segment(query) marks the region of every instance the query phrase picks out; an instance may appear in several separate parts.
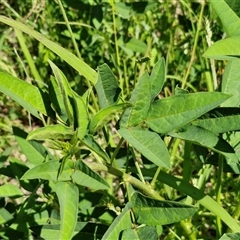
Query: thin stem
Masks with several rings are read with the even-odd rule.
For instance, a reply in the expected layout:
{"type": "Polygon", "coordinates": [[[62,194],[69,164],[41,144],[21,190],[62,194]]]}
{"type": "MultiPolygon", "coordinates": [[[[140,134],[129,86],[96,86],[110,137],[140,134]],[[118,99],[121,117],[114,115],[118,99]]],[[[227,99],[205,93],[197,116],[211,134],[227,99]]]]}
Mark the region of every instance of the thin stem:
{"type": "Polygon", "coordinates": [[[116,53],[116,57],[118,66],[120,66],[120,63],[119,50],[117,39],[117,31],[116,26],[115,11],[114,4],[114,0],[110,0],[110,3],[112,7],[112,13],[113,21],[114,35],[115,45],[116,53]]]}
{"type": "Polygon", "coordinates": [[[70,32],[71,39],[75,50],[78,57],[81,58],[81,54],[80,53],[75,39],[70,25],[65,11],[61,2],[61,0],[58,0],[59,5],[63,15],[64,19],[65,22],[69,32],[70,32]]]}
{"type": "Polygon", "coordinates": [[[204,8],[206,3],[205,4],[205,0],[202,3],[200,14],[199,18],[198,23],[197,29],[195,37],[194,44],[191,56],[190,62],[187,69],[184,79],[181,86],[182,89],[186,87],[185,86],[187,82],[188,76],[189,78],[190,71],[194,61],[195,57],[196,50],[198,42],[199,36],[200,31],[202,26],[202,21],[204,8]]]}
{"type": "MultiPolygon", "coordinates": [[[[237,221],[239,219],[240,213],[240,201],[238,201],[236,208],[235,207],[234,211],[232,215],[234,219],[235,218],[237,221]]],[[[238,198],[236,199],[240,199],[240,192],[238,192],[238,198]]],[[[239,182],[238,185],[239,186],[238,189],[240,189],[239,182]]]]}
{"type": "MultiPolygon", "coordinates": [[[[215,201],[211,197],[207,195],[202,191],[190,184],[163,171],[162,170],[158,176],[158,180],[163,183],[191,197],[197,201],[203,206],[211,212],[216,215],[220,217],[232,231],[236,232],[240,232],[240,227],[236,220],[224,209],[215,201]]],[[[159,194],[151,188],[137,179],[123,172],[122,170],[114,168],[109,165],[107,166],[102,164],[92,163],[87,163],[92,170],[99,171],[104,171],[119,177],[121,177],[134,186],[135,186],[144,192],[149,196],[154,197],[155,195],[159,197],[156,199],[160,198],[159,194]]],[[[145,176],[153,177],[154,175],[151,170],[143,169],[143,172],[145,176]]],[[[134,169],[131,170],[134,172],[134,169]]]]}
{"type": "Polygon", "coordinates": [[[113,162],[116,157],[117,153],[119,152],[120,148],[121,147],[124,140],[122,137],[121,138],[118,143],[116,148],[115,149],[115,150],[112,155],[110,160],[110,164],[111,166],[113,162]]]}
{"type": "Polygon", "coordinates": [[[132,147],[130,147],[130,150],[132,154],[136,168],[140,178],[143,183],[145,184],[145,181],[140,168],[135,155],[134,151],[132,147]]]}
{"type": "MultiPolygon", "coordinates": [[[[59,5],[61,9],[65,22],[70,33],[71,37],[76,53],[79,59],[80,58],[81,60],[81,55],[79,51],[78,47],[72,32],[71,27],[67,18],[66,14],[62,5],[61,0],[58,0],[59,5]]],[[[93,92],[94,91],[90,91],[90,94],[92,98],[93,104],[96,110],[100,109],[98,107],[98,106],[96,98],[93,92]]],[[[88,88],[91,89],[92,87],[90,82],[86,77],[86,83],[88,88]]]]}
{"type": "MultiPolygon", "coordinates": [[[[118,169],[115,168],[109,165],[105,165],[96,163],[92,162],[94,163],[87,163],[91,169],[95,170],[96,171],[104,171],[114,175],[122,178],[125,183],[128,183],[139,189],[142,192],[152,198],[160,200],[164,200],[157,192],[148,185],[146,184],[134,177],[129,174],[123,172],[122,170],[118,169]]],[[[130,190],[128,189],[129,190],[128,192],[130,195],[130,190]]]]}
{"type": "MultiPolygon", "coordinates": [[[[206,31],[207,33],[206,38],[208,46],[209,48],[212,44],[212,32],[210,26],[210,22],[206,17],[205,21],[206,27],[206,31]]],[[[216,90],[218,86],[217,82],[217,78],[215,65],[215,61],[212,59],[210,59],[210,63],[212,75],[213,81],[214,90],[216,90]]]]}
{"type": "MultiPolygon", "coordinates": [[[[161,167],[158,167],[155,173],[150,185],[151,185],[152,189],[153,187],[154,189],[155,183],[161,170],[161,167]]],[[[168,151],[170,149],[174,141],[174,137],[173,139],[172,137],[168,145],[168,151]]]]}
{"type": "MultiPolygon", "coordinates": [[[[221,155],[219,155],[218,172],[217,182],[216,187],[216,201],[220,206],[221,204],[221,197],[222,185],[223,169],[223,156],[221,155]]],[[[219,216],[216,216],[216,226],[217,234],[218,238],[220,238],[222,234],[222,225],[221,220],[219,216]]]]}

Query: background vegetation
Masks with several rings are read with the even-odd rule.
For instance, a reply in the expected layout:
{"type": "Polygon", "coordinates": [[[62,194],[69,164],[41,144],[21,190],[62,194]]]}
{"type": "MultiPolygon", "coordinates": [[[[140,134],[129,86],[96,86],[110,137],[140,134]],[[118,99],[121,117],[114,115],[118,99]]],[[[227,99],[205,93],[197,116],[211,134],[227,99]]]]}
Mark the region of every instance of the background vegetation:
{"type": "MultiPolygon", "coordinates": [[[[130,239],[132,232],[120,232],[118,223],[126,220],[123,214],[131,212],[128,204],[130,197],[138,187],[136,182],[128,182],[122,174],[114,171],[123,168],[147,186],[151,184],[154,191],[152,195],[140,185],[141,192],[155,199],[170,200],[176,203],[192,205],[185,218],[166,221],[166,223],[140,223],[136,221],[132,227],[138,234],[131,239],[147,239],[149,233],[152,239],[218,239],[227,232],[240,232],[238,224],[231,228],[227,227],[228,217],[222,213],[222,208],[231,215],[233,223],[239,216],[239,163],[229,164],[225,159],[227,150],[224,155],[213,154],[214,151],[221,154],[223,150],[214,146],[204,145],[204,140],[198,140],[205,148],[192,144],[193,140],[170,134],[172,138],[165,136],[161,131],[153,130],[160,134],[169,151],[171,167],[168,169],[161,165],[161,174],[171,181],[170,175],[184,180],[175,186],[166,180],[156,179],[147,172],[159,165],[148,159],[139,149],[135,150],[129,146],[128,142],[135,147],[126,132],[117,131],[118,127],[119,113],[130,106],[125,105],[113,110],[114,115],[106,113],[95,119],[100,126],[89,127],[90,132],[96,141],[91,145],[89,141],[78,136],[85,147],[78,147],[73,136],[70,140],[62,132],[64,141],[55,134],[51,140],[44,142],[44,134],[36,132],[30,141],[37,140],[33,150],[26,140],[27,134],[41,127],[51,126],[58,121],[50,116],[46,117],[30,115],[29,110],[21,106],[18,101],[13,101],[3,89],[0,95],[0,171],[1,175],[0,200],[0,235],[2,239],[12,239],[17,236],[21,239],[49,239],[53,237],[61,239],[64,224],[61,209],[67,205],[73,205],[70,210],[76,208],[76,221],[72,220],[77,227],[67,231],[75,239],[80,236],[89,239],[130,239]],[[119,166],[112,169],[105,163],[101,167],[92,165],[92,170],[99,173],[105,182],[94,175],[92,178],[103,185],[94,185],[93,189],[88,185],[75,184],[79,192],[79,197],[74,204],[68,199],[63,204],[61,192],[64,188],[65,179],[55,188],[52,179],[30,176],[22,178],[27,171],[40,164],[30,158],[44,158],[43,162],[59,160],[61,167],[57,170],[58,180],[68,163],[69,152],[74,161],[79,157],[87,162],[103,163],[101,159],[111,158],[111,164],[116,161],[119,166]],[[195,190],[191,186],[214,199],[221,209],[214,205],[206,209],[207,204],[194,199],[195,190]],[[155,228],[145,228],[144,233],[138,232],[142,225],[155,228]],[[48,223],[57,227],[51,229],[46,227],[48,223]],[[96,142],[101,146],[101,150],[96,150],[96,142]],[[119,141],[123,141],[122,137],[127,141],[119,145],[119,141]],[[109,119],[103,118],[105,114],[109,114],[109,119]],[[104,188],[106,182],[110,188],[104,188]],[[91,225],[79,225],[86,222],[91,225]]],[[[67,0],[61,1],[35,0],[0,0],[0,14],[26,24],[52,41],[73,53],[93,69],[103,73],[102,77],[112,71],[122,91],[119,102],[126,104],[145,72],[151,73],[156,65],[166,71],[160,76],[165,81],[157,100],[181,94],[218,91],[224,93],[235,93],[239,84],[235,83],[229,88],[222,84],[224,71],[227,62],[210,60],[202,56],[214,42],[231,35],[208,2],[188,0],[130,1],[103,1],[67,0]]],[[[68,81],[69,86],[63,84],[65,90],[70,89],[82,97],[93,85],[71,65],[67,64],[61,55],[45,47],[43,41],[1,23],[0,33],[0,67],[2,71],[44,90],[53,77],[63,73],[68,81]]],[[[89,118],[93,119],[102,107],[101,96],[97,87],[91,91],[87,106],[89,118]]],[[[239,141],[239,133],[230,134],[230,130],[240,130],[238,126],[218,133],[237,152],[239,141]]],[[[239,4],[235,1],[223,1],[219,4],[227,4],[237,18],[239,4]]],[[[239,118],[238,102],[229,102],[221,107],[234,107],[239,118]]],[[[181,209],[182,205],[173,205],[177,210],[173,215],[184,215],[181,209]]],[[[219,106],[223,102],[219,102],[192,120],[219,106]]],[[[71,128],[71,121],[68,114],[64,124],[71,128]]],[[[150,208],[159,204],[154,202],[147,207],[149,213],[144,217],[149,218],[150,208]]],[[[237,72],[228,78],[239,79],[237,72]]],[[[189,103],[183,102],[183,106],[193,104],[190,98],[189,103]]],[[[210,94],[205,96],[215,100],[215,96],[210,94]]],[[[80,166],[81,170],[87,174],[87,170],[80,166]]],[[[20,91],[25,92],[27,88],[23,87],[20,91]]],[[[225,126],[232,124],[229,119],[225,126]]],[[[135,202],[142,198],[137,196],[135,202]]],[[[60,117],[63,123],[65,117],[60,117]]],[[[112,78],[111,74],[105,78],[112,78]]]]}

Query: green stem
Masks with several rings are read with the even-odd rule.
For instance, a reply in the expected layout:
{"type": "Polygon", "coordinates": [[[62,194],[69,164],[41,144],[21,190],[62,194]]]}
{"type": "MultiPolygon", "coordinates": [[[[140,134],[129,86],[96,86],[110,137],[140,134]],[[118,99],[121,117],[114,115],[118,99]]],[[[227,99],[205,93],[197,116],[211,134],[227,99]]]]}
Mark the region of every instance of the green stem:
{"type": "Polygon", "coordinates": [[[160,200],[164,200],[157,192],[148,185],[146,184],[134,177],[129,174],[125,173],[121,170],[115,168],[109,165],[105,165],[96,163],[87,163],[91,169],[95,170],[96,171],[104,171],[114,175],[122,178],[124,182],[128,183],[139,189],[139,190],[147,195],[152,198],[160,200]]]}
{"type": "Polygon", "coordinates": [[[194,44],[191,56],[190,63],[189,62],[188,67],[183,81],[181,87],[182,89],[186,87],[185,86],[187,82],[188,77],[190,73],[191,68],[193,64],[195,57],[196,50],[198,42],[199,36],[200,31],[202,26],[202,21],[204,8],[206,3],[205,4],[205,0],[202,3],[200,14],[199,18],[198,23],[197,29],[195,37],[194,44]]]}
{"type": "Polygon", "coordinates": [[[144,184],[145,184],[145,182],[144,178],[142,174],[142,172],[139,165],[135,155],[134,151],[132,147],[130,147],[130,152],[131,150],[132,155],[135,165],[136,168],[139,175],[139,177],[144,184]]]}
{"type": "MultiPolygon", "coordinates": [[[[222,185],[223,169],[223,156],[221,155],[219,155],[218,172],[216,188],[216,201],[220,206],[221,204],[221,197],[222,185]]],[[[222,234],[222,225],[221,220],[219,216],[216,216],[216,225],[217,237],[220,238],[222,234]]]]}
{"type": "Polygon", "coordinates": [[[15,29],[15,33],[21,48],[26,59],[29,67],[33,76],[36,81],[36,82],[41,89],[44,85],[44,83],[36,67],[32,57],[29,51],[29,48],[27,47],[25,39],[21,31],[15,29]]]}
{"type": "MultiPolygon", "coordinates": [[[[151,185],[152,189],[153,187],[154,189],[155,183],[161,170],[161,167],[158,167],[155,173],[150,185],[151,185]]],[[[174,137],[173,139],[172,137],[168,145],[168,151],[170,149],[174,141],[174,137]]]]}
{"type": "Polygon", "coordinates": [[[183,229],[185,233],[188,238],[188,239],[192,240],[196,240],[197,239],[195,233],[192,229],[192,224],[184,220],[183,219],[180,223],[180,224],[183,229]]]}
{"type": "MultiPolygon", "coordinates": [[[[239,219],[240,213],[240,201],[238,201],[237,204],[236,208],[234,210],[233,215],[232,213],[233,219],[234,217],[237,221],[239,219]]],[[[238,198],[236,199],[240,199],[240,192],[238,192],[238,198]]],[[[240,186],[238,185],[239,186],[238,189],[240,189],[240,186]]]]}
{"type": "Polygon", "coordinates": [[[110,160],[110,164],[111,166],[113,162],[116,157],[117,153],[119,152],[120,148],[121,147],[124,140],[121,136],[121,139],[120,139],[118,144],[116,148],[115,149],[115,150],[112,155],[110,160]]]}
{"type": "Polygon", "coordinates": [[[61,2],[61,0],[58,0],[59,5],[64,18],[64,20],[65,22],[71,37],[72,42],[75,50],[78,57],[81,58],[81,54],[80,53],[75,39],[70,25],[65,11],[61,2]]]}
{"type": "MultiPolygon", "coordinates": [[[[230,216],[228,212],[224,209],[215,201],[211,197],[207,195],[202,191],[188,183],[161,170],[158,176],[158,180],[163,183],[179,191],[180,192],[189,196],[196,200],[200,204],[217,216],[233,231],[236,232],[240,232],[240,226],[234,218],[230,216]]],[[[111,165],[107,166],[102,164],[92,163],[87,164],[94,170],[99,171],[105,171],[116,176],[121,177],[126,181],[127,181],[144,192],[149,196],[159,199],[160,198],[159,194],[145,184],[139,180],[125,173],[121,170],[114,168],[111,165]]],[[[153,177],[154,173],[150,170],[143,169],[142,171],[146,177],[147,176],[153,177]]],[[[134,172],[134,169],[131,170],[134,172]]]]}
{"type": "MultiPolygon", "coordinates": [[[[59,5],[61,9],[65,22],[70,33],[71,37],[76,53],[79,59],[80,58],[81,60],[81,55],[78,48],[77,44],[73,35],[73,33],[67,17],[61,2],[61,0],[58,0],[59,5]]],[[[91,99],[92,97],[93,104],[96,110],[100,109],[98,107],[98,106],[96,98],[93,92],[94,91],[90,91],[91,99]]],[[[87,77],[86,79],[86,83],[88,88],[91,89],[92,87],[90,82],[87,77]]]]}
{"type": "Polygon", "coordinates": [[[117,39],[117,31],[116,26],[115,11],[114,4],[114,0],[110,0],[110,3],[112,7],[112,13],[113,21],[114,35],[115,45],[116,53],[116,57],[118,66],[120,66],[120,63],[119,50],[117,39]]]}

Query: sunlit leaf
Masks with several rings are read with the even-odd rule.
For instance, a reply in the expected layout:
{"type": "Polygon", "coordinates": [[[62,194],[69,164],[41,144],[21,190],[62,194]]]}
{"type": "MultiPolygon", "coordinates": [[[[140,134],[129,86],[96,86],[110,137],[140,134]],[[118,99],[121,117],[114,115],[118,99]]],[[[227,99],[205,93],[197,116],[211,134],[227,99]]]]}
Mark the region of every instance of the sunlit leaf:
{"type": "Polygon", "coordinates": [[[158,225],[164,225],[173,223],[178,222],[187,218],[193,215],[197,210],[197,208],[193,206],[175,202],[171,201],[165,201],[155,200],[144,196],[138,193],[134,193],[131,198],[132,208],[134,213],[136,217],[136,221],[140,224],[144,224],[153,226],[158,225]]]}
{"type": "Polygon", "coordinates": [[[203,55],[204,57],[219,60],[234,60],[239,58],[240,56],[240,36],[236,36],[234,37],[230,37],[219,41],[215,43],[209,48],[207,50],[203,55]]]}
{"type": "Polygon", "coordinates": [[[151,73],[150,77],[151,85],[151,98],[154,99],[160,92],[163,86],[165,79],[165,63],[164,58],[161,58],[154,66],[151,73]]]}
{"type": "Polygon", "coordinates": [[[125,45],[125,47],[135,52],[145,53],[147,49],[147,44],[140,40],[135,38],[131,38],[130,41],[128,41],[125,45]]]}
{"type": "Polygon", "coordinates": [[[170,156],[166,146],[158,134],[147,130],[147,129],[132,128],[126,129],[128,128],[122,128],[118,130],[118,131],[123,138],[127,140],[129,144],[130,144],[134,147],[150,161],[154,163],[158,166],[169,168],[170,166],[170,156]]]}
{"type": "Polygon", "coordinates": [[[69,181],[71,180],[71,176],[74,171],[74,165],[72,161],[68,159],[67,159],[63,167],[63,169],[59,177],[60,178],[58,178],[60,166],[61,166],[60,162],[56,160],[51,160],[51,161],[40,164],[30,169],[23,175],[21,179],[23,180],[32,179],[44,179],[50,181],[50,180],[54,181],[61,180],[65,181],[69,181]]]}
{"type": "Polygon", "coordinates": [[[76,163],[75,168],[75,170],[71,177],[72,177],[72,180],[77,184],[83,186],[88,187],[91,189],[97,190],[102,189],[107,189],[110,187],[108,183],[98,174],[92,170],[85,164],[81,161],[80,160],[76,163]]]}
{"type": "Polygon", "coordinates": [[[91,150],[96,153],[106,161],[109,162],[110,160],[109,156],[107,154],[97,142],[93,137],[92,135],[86,135],[82,141],[84,145],[85,145],[91,150]]]}
{"type": "Polygon", "coordinates": [[[120,235],[121,232],[126,229],[131,229],[132,225],[130,213],[131,209],[131,203],[127,203],[123,210],[122,210],[121,214],[117,216],[104,235],[101,240],[118,239],[119,239],[120,235]]]}
{"type": "Polygon", "coordinates": [[[236,60],[229,61],[225,67],[223,76],[222,81],[221,88],[221,92],[232,95],[233,96],[226,101],[221,104],[222,107],[238,107],[240,104],[240,80],[239,82],[240,77],[240,73],[239,69],[240,63],[240,59],[234,59],[236,60]]]}
{"type": "Polygon", "coordinates": [[[29,133],[27,140],[35,139],[36,140],[56,139],[70,139],[72,138],[74,133],[72,128],[64,126],[65,125],[60,124],[57,124],[53,125],[49,125],[45,127],[39,128],[29,133]]]}
{"type": "Polygon", "coordinates": [[[98,67],[98,78],[97,82],[95,86],[98,96],[99,100],[100,108],[105,108],[113,104],[118,102],[120,91],[121,93],[121,90],[118,85],[118,83],[114,75],[111,70],[107,64],[104,64],[98,67]]]}
{"type": "Polygon", "coordinates": [[[131,104],[127,103],[119,103],[121,104],[114,105],[101,109],[92,119],[89,125],[89,129],[90,133],[93,133],[97,131],[101,128],[109,121],[118,113],[131,106],[131,104]]]}
{"type": "Polygon", "coordinates": [[[235,153],[234,149],[230,146],[228,142],[217,136],[217,135],[210,131],[203,128],[192,125],[189,126],[186,126],[174,131],[168,134],[170,135],[170,136],[178,138],[198,144],[202,146],[204,146],[223,155],[228,158],[227,159],[228,163],[237,163],[238,161],[237,155],[235,153]]]}
{"type": "Polygon", "coordinates": [[[68,118],[68,117],[64,104],[63,96],[62,96],[60,88],[56,80],[52,75],[48,84],[49,97],[50,97],[53,108],[57,113],[62,120],[62,121],[66,123],[68,118]]]}
{"type": "Polygon", "coordinates": [[[0,208],[0,224],[3,224],[13,219],[13,215],[8,211],[4,208],[0,208]]]}
{"type": "Polygon", "coordinates": [[[176,95],[155,101],[152,105],[148,115],[145,122],[151,129],[159,133],[167,133],[188,123],[199,117],[203,114],[216,107],[230,97],[230,95],[225,94],[217,92],[199,92],[201,93],[186,94],[182,94],[176,95]]]}
{"type": "Polygon", "coordinates": [[[23,195],[22,191],[19,189],[20,188],[14,185],[9,183],[10,184],[5,184],[1,186],[0,187],[0,197],[19,197],[23,195]]]}
{"type": "Polygon", "coordinates": [[[75,105],[76,115],[77,121],[77,128],[78,126],[77,134],[79,138],[79,139],[83,139],[86,134],[87,134],[89,121],[89,117],[87,108],[86,104],[87,104],[83,97],[80,96],[74,92],[73,93],[73,98],[75,105]]]}
{"type": "Polygon", "coordinates": [[[72,90],[66,77],[63,73],[54,63],[49,60],[49,63],[51,67],[58,85],[59,87],[63,102],[64,103],[65,111],[67,114],[70,125],[71,126],[73,126],[74,122],[74,118],[73,101],[73,97],[72,90]]]}
{"type": "Polygon", "coordinates": [[[19,128],[13,126],[13,133],[17,142],[19,145],[23,153],[27,158],[29,162],[35,165],[38,164],[42,163],[45,159],[46,158],[42,155],[44,154],[43,152],[42,154],[37,150],[44,151],[43,146],[35,141],[26,141],[27,135],[28,134],[19,128]]]}
{"type": "MultiPolygon", "coordinates": [[[[225,0],[217,0],[219,1],[214,0],[210,0],[210,3],[213,8],[217,14],[221,21],[226,32],[229,37],[240,35],[240,19],[237,15],[226,2],[225,0]]],[[[232,3],[235,0],[231,0],[232,3]]]]}
{"type": "Polygon", "coordinates": [[[52,110],[50,107],[50,103],[49,98],[47,94],[36,87],[24,81],[10,75],[10,74],[3,72],[0,71],[0,92],[1,92],[8,96],[18,103],[33,115],[38,118],[40,118],[39,113],[39,112],[47,116],[53,117],[54,115],[52,110]]]}
{"type": "Polygon", "coordinates": [[[200,118],[192,122],[193,125],[201,127],[210,131],[216,134],[232,131],[236,130],[240,130],[240,108],[233,108],[227,107],[229,108],[217,108],[210,111],[204,115],[200,118]]]}
{"type": "Polygon", "coordinates": [[[58,197],[58,199],[60,206],[61,226],[59,239],[71,239],[74,232],[75,227],[77,223],[78,205],[79,191],[77,186],[70,182],[58,182],[55,187],[55,191],[58,197]]]}
{"type": "Polygon", "coordinates": [[[135,126],[141,123],[145,120],[147,115],[150,108],[151,98],[152,94],[151,93],[151,81],[149,76],[147,72],[145,72],[141,77],[135,88],[132,93],[129,103],[131,103],[133,107],[127,108],[124,112],[121,117],[120,124],[121,127],[126,127],[135,126]]]}
{"type": "Polygon", "coordinates": [[[128,239],[135,240],[156,240],[158,239],[158,235],[155,226],[143,226],[133,229],[128,229],[123,231],[121,240],[130,240],[128,239]]]}
{"type": "Polygon", "coordinates": [[[218,240],[239,240],[240,238],[240,232],[237,232],[233,233],[227,233],[223,234],[223,236],[218,240]]]}

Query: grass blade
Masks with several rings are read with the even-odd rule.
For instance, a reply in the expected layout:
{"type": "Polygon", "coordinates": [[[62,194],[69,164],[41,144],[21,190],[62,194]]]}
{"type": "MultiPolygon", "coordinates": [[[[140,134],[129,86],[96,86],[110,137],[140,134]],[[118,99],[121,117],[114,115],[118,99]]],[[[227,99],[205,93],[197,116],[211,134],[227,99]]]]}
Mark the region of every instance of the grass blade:
{"type": "Polygon", "coordinates": [[[0,22],[2,22],[25,33],[31,36],[36,39],[48,48],[65,61],[76,70],[86,78],[94,84],[95,84],[97,79],[97,75],[96,71],[95,71],[83,61],[67,50],[59,45],[51,41],[44,36],[44,35],[37,32],[32,29],[26,25],[18,21],[8,18],[4,16],[0,16],[0,22]]]}

